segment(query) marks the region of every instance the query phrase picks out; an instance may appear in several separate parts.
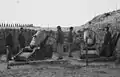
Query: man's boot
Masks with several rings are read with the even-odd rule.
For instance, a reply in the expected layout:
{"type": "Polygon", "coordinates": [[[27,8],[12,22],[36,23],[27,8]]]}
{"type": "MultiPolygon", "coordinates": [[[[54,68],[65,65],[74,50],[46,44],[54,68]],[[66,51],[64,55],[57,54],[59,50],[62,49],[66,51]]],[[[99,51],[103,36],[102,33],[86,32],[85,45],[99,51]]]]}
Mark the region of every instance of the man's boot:
{"type": "Polygon", "coordinates": [[[71,53],[70,51],[68,57],[74,57],[72,55],[72,51],[71,53]]]}

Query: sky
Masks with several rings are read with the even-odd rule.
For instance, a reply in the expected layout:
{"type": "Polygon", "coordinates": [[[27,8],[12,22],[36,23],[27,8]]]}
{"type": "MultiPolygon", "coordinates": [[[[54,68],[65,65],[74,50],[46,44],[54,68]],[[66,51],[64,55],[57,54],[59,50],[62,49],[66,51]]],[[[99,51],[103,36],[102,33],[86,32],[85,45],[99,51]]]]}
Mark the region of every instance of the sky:
{"type": "Polygon", "coordinates": [[[0,23],[4,22],[5,23],[16,23],[29,24],[33,24],[37,26],[46,27],[55,27],[59,25],[62,26],[66,27],[73,26],[78,26],[82,25],[86,23],[94,17],[100,14],[111,11],[118,9],[120,9],[120,0],[0,0],[0,23]]]}

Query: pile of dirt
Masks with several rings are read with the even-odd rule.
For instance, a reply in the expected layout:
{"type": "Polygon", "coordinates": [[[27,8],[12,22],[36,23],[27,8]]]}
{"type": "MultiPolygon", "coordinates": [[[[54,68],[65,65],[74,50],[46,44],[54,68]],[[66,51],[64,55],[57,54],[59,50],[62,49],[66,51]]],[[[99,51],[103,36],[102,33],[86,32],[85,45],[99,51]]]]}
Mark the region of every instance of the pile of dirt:
{"type": "Polygon", "coordinates": [[[109,23],[111,28],[112,27],[114,29],[118,29],[119,28],[120,30],[120,25],[119,27],[120,21],[120,10],[116,10],[116,11],[109,12],[102,14],[99,15],[95,17],[91,20],[85,24],[81,26],[83,27],[81,28],[87,28],[85,27],[92,28],[94,29],[92,30],[94,30],[105,27],[105,25],[106,27],[109,23]]]}

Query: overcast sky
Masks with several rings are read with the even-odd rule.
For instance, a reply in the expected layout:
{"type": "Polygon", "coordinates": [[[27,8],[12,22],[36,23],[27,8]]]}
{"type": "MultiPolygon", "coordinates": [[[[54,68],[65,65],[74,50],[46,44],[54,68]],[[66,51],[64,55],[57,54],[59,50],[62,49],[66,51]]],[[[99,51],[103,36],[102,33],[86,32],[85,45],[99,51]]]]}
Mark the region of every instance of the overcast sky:
{"type": "Polygon", "coordinates": [[[22,23],[30,24],[34,24],[42,26],[46,26],[47,27],[49,23],[49,26],[53,26],[56,27],[57,25],[66,26],[78,26],[82,25],[93,18],[95,16],[99,14],[117,9],[119,9],[120,7],[120,0],[0,0],[0,22],[5,22],[5,21],[9,23],[15,22],[22,23]]]}

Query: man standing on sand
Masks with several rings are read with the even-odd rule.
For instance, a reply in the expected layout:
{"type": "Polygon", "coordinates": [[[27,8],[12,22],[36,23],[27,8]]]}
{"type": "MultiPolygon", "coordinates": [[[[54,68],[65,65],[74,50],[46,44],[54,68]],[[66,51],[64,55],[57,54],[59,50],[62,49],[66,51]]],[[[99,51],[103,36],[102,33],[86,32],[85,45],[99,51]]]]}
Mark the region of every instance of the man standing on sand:
{"type": "Polygon", "coordinates": [[[72,57],[72,51],[71,51],[73,40],[73,27],[70,27],[69,30],[70,30],[68,34],[68,49],[69,55],[67,56],[72,57]]]}
{"type": "Polygon", "coordinates": [[[63,53],[63,49],[64,37],[63,31],[62,31],[60,26],[57,26],[57,40],[56,38],[57,44],[57,51],[59,55],[58,59],[63,59],[62,55],[63,53]]]}
{"type": "Polygon", "coordinates": [[[109,57],[110,55],[111,49],[110,44],[111,46],[111,34],[109,30],[109,27],[105,27],[106,35],[105,33],[104,41],[100,55],[102,56],[109,57]]]}
{"type": "Polygon", "coordinates": [[[12,32],[13,31],[9,30],[6,38],[6,46],[9,46],[9,50],[8,59],[11,60],[12,55],[13,43],[14,45],[13,40],[12,32]]]}
{"type": "Polygon", "coordinates": [[[20,49],[25,47],[25,38],[23,34],[23,28],[20,28],[20,33],[18,37],[18,38],[20,49]]]}

